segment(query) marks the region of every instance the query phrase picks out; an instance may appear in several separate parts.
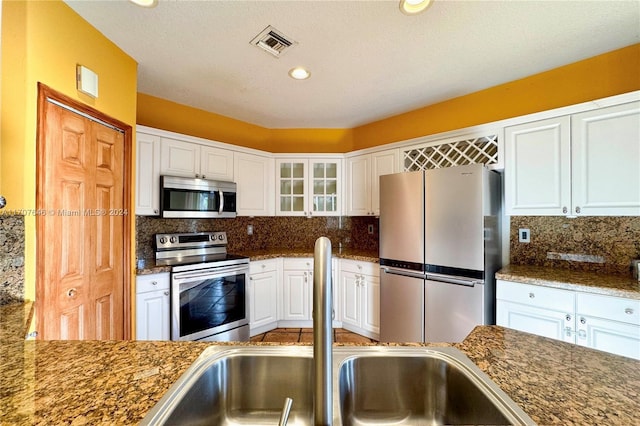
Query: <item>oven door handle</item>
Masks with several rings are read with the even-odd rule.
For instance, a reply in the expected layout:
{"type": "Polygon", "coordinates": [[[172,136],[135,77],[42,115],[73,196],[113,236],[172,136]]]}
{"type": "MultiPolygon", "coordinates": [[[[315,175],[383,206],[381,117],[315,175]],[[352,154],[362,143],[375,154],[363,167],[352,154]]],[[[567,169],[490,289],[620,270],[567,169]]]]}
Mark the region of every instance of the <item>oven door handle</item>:
{"type": "Polygon", "coordinates": [[[222,190],[219,190],[220,204],[219,210],[219,214],[222,214],[224,210],[224,195],[222,190]]]}
{"type": "Polygon", "coordinates": [[[212,268],[202,270],[183,272],[173,274],[173,279],[178,279],[182,280],[187,279],[207,277],[217,277],[223,275],[227,275],[230,273],[238,272],[243,273],[248,273],[248,268],[245,266],[241,267],[235,266],[228,266],[230,267],[212,268]]]}

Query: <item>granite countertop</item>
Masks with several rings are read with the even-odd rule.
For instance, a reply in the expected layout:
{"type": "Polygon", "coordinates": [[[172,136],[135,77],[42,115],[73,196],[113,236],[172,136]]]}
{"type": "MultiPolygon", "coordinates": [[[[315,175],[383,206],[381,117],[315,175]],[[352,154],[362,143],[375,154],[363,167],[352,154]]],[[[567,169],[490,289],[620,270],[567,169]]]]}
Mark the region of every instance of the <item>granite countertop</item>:
{"type": "MultiPolygon", "coordinates": [[[[243,255],[249,257],[251,261],[255,261],[283,257],[313,257],[314,253],[313,249],[271,248],[273,249],[258,250],[239,252],[234,254],[243,255]]],[[[332,257],[377,263],[379,262],[378,252],[364,250],[344,249],[334,250],[332,253],[332,257]]],[[[171,267],[167,266],[157,266],[154,258],[143,259],[146,265],[143,269],[136,269],[136,275],[145,275],[166,272],[171,272],[171,267]]]]}
{"type": "MultiPolygon", "coordinates": [[[[0,408],[2,424],[73,424],[137,424],[205,348],[211,345],[225,345],[217,342],[81,341],[24,341],[23,334],[24,311],[13,307],[10,313],[2,309],[2,362],[0,366],[0,408]]],[[[635,360],[496,326],[479,326],[457,346],[534,420],[540,425],[640,424],[640,362],[635,360]]],[[[451,344],[406,344],[410,346],[447,346],[451,344]]],[[[272,344],[247,342],[243,344],[263,346],[272,344]]]]}
{"type": "Polygon", "coordinates": [[[636,299],[640,299],[640,282],[631,276],[604,274],[549,267],[528,265],[509,265],[496,272],[497,279],[527,284],[593,293],[605,295],[636,299]]]}

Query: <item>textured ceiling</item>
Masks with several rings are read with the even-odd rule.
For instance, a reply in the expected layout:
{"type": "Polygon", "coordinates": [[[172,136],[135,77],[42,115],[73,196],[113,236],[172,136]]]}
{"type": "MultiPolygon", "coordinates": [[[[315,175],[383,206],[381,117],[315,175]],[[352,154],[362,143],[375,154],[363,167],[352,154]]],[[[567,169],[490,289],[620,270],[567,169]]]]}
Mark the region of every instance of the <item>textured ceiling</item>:
{"type": "Polygon", "coordinates": [[[144,9],[122,0],[104,1],[67,1],[68,5],[138,62],[138,91],[144,93],[270,128],[349,128],[517,79],[640,42],[640,1],[456,1],[436,0],[424,14],[406,17],[399,10],[397,1],[209,1],[160,0],[156,8],[144,9]],[[277,58],[248,43],[269,24],[299,43],[277,58]],[[287,71],[298,64],[308,67],[312,74],[309,80],[296,81],[288,77],[287,71]]]}

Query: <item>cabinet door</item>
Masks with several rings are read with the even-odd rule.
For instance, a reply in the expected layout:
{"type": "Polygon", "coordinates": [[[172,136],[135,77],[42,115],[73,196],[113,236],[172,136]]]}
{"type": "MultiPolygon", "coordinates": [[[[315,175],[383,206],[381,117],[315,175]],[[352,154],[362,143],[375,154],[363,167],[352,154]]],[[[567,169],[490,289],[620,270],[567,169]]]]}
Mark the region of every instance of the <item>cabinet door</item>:
{"type": "Polygon", "coordinates": [[[376,334],[379,334],[380,321],[380,281],[378,276],[365,275],[363,280],[362,291],[362,326],[365,330],[370,331],[376,334]]]}
{"type": "Polygon", "coordinates": [[[562,312],[509,302],[502,300],[497,300],[497,312],[496,323],[498,325],[558,340],[575,343],[574,334],[574,319],[571,313],[562,312]]]}
{"type": "Polygon", "coordinates": [[[352,216],[364,216],[372,214],[371,201],[371,157],[368,155],[347,158],[347,171],[346,184],[347,192],[346,196],[347,208],[347,215],[352,216]]]}
{"type": "Polygon", "coordinates": [[[361,312],[360,279],[360,275],[354,274],[353,272],[341,271],[340,288],[341,317],[343,325],[351,325],[357,327],[361,327],[362,323],[361,312]]]}
{"type": "Polygon", "coordinates": [[[640,359],[640,326],[634,324],[630,324],[582,315],[578,315],[578,331],[576,340],[578,344],[607,352],[625,356],[637,359],[640,359]]]}
{"type": "Polygon", "coordinates": [[[371,176],[370,187],[371,209],[373,215],[379,216],[380,210],[379,177],[383,175],[395,173],[397,171],[398,157],[398,150],[388,150],[371,154],[371,176]]]}
{"type": "Polygon", "coordinates": [[[234,181],[234,166],[233,151],[202,145],[200,148],[200,177],[204,179],[220,180],[225,181],[234,181]]]}
{"type": "Polygon", "coordinates": [[[309,161],[310,176],[309,181],[310,204],[307,209],[313,216],[335,216],[340,215],[341,211],[340,183],[341,169],[341,161],[333,159],[329,160],[318,159],[309,161]]]}
{"type": "Polygon", "coordinates": [[[505,199],[507,215],[567,215],[571,205],[571,151],[570,117],[567,116],[505,128],[505,199]]]}
{"type": "Polygon", "coordinates": [[[272,271],[260,273],[251,274],[250,279],[250,328],[253,329],[259,327],[268,325],[277,322],[277,272],[272,271]]]}
{"type": "Polygon", "coordinates": [[[276,160],[276,171],[277,177],[276,181],[277,189],[276,214],[287,216],[308,216],[306,187],[307,177],[307,170],[308,164],[306,160],[276,160]]]}
{"type": "Polygon", "coordinates": [[[166,138],[162,138],[161,143],[161,174],[166,175],[192,177],[198,177],[200,172],[200,145],[183,141],[166,138]]]}
{"type": "Polygon", "coordinates": [[[274,216],[274,208],[273,204],[274,196],[273,182],[274,160],[269,158],[256,155],[241,153],[235,153],[235,165],[234,170],[237,187],[237,214],[240,216],[274,216]]]}
{"type": "Polygon", "coordinates": [[[282,320],[311,320],[310,282],[312,282],[312,275],[309,271],[295,270],[283,270],[283,295],[282,320]]]}
{"type": "Polygon", "coordinates": [[[632,103],[590,111],[572,116],[572,214],[583,215],[608,215],[612,216],[629,215],[640,216],[640,101],[632,103]]]}
{"type": "Polygon", "coordinates": [[[135,211],[136,215],[159,215],[159,200],[160,152],[160,138],[157,136],[149,135],[142,133],[137,133],[136,138],[137,149],[136,158],[136,206],[135,211]]]}
{"type": "Polygon", "coordinates": [[[136,336],[137,340],[170,340],[170,312],[169,314],[170,307],[169,290],[160,290],[137,294],[136,311],[136,336]]]}

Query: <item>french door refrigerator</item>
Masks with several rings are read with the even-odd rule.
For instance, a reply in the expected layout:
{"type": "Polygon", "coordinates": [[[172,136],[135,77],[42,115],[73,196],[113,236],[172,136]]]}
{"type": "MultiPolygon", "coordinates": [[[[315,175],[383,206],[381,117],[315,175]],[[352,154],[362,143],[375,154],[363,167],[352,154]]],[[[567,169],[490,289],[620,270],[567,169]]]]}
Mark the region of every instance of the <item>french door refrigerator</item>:
{"type": "Polygon", "coordinates": [[[500,175],[479,164],[414,172],[380,176],[380,245],[381,285],[380,340],[384,342],[461,342],[475,326],[495,323],[495,272],[500,268],[500,206],[501,182],[500,175]]]}

